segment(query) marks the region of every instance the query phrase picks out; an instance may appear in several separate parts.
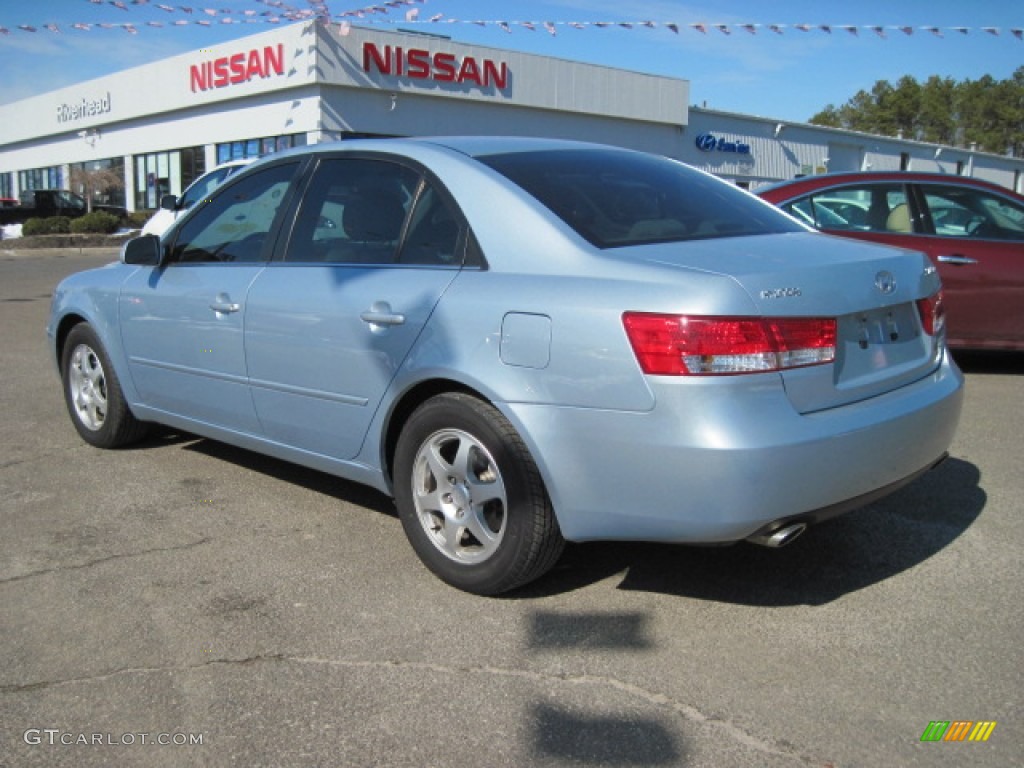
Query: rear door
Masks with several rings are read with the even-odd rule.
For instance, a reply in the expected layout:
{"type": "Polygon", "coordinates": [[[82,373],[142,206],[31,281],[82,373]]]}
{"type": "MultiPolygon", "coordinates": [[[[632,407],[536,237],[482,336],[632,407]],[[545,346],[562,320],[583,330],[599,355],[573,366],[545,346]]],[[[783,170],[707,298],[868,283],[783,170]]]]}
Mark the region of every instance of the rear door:
{"type": "Polygon", "coordinates": [[[937,266],[945,288],[945,298],[949,314],[948,333],[952,343],[978,347],[1024,346],[1024,205],[986,190],[960,185],[923,183],[918,185],[919,199],[926,214],[923,224],[924,236],[915,238],[915,246],[927,251],[937,266]]]}
{"type": "Polygon", "coordinates": [[[466,231],[455,208],[437,185],[426,180],[418,170],[383,159],[334,157],[320,161],[303,196],[283,258],[258,276],[249,291],[245,334],[251,390],[259,419],[268,438],[318,454],[344,459],[355,457],[386,389],[419,336],[443,292],[459,272],[466,231]]]}

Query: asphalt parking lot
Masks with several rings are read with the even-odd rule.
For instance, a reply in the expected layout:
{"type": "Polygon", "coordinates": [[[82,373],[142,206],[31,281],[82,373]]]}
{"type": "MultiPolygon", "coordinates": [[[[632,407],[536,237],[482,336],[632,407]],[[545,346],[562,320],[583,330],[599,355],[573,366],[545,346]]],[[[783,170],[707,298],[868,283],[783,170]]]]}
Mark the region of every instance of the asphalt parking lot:
{"type": "Polygon", "coordinates": [[[782,550],[601,544],[571,546],[554,573],[523,591],[495,600],[456,592],[428,574],[412,554],[388,498],[335,478],[190,436],[163,432],[128,450],[104,453],[82,443],[69,422],[43,336],[51,289],[62,275],[111,260],[115,252],[10,251],[0,246],[0,446],[0,766],[714,766],[1003,766],[1019,764],[1024,738],[1022,614],[1024,354],[964,356],[968,385],[964,416],[949,460],[923,479],[868,508],[818,527],[782,550]],[[987,742],[921,742],[931,721],[996,722],[987,742]]]}

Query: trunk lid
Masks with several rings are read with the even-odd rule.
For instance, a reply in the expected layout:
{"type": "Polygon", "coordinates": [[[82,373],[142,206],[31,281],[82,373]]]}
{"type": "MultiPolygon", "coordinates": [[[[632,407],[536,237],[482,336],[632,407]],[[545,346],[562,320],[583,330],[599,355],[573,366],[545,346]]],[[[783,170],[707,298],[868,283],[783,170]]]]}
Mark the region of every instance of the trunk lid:
{"type": "Polygon", "coordinates": [[[869,398],[898,388],[927,375],[936,368],[943,345],[924,331],[916,302],[937,292],[941,285],[936,271],[925,254],[810,233],[793,234],[730,238],[628,249],[630,259],[726,276],[740,284],[752,303],[750,314],[767,317],[829,317],[837,319],[836,357],[833,364],[786,370],[781,373],[789,399],[800,413],[809,413],[869,398]]]}

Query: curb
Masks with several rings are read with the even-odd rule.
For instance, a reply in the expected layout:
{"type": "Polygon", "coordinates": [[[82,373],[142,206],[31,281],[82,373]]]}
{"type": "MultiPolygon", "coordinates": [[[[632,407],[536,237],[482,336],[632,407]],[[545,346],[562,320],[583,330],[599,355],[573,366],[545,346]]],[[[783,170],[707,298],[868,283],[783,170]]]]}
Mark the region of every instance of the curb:
{"type": "Polygon", "coordinates": [[[52,258],[61,259],[82,256],[104,258],[115,261],[119,258],[120,246],[92,247],[67,247],[63,248],[41,247],[29,248],[11,247],[19,241],[13,239],[0,242],[0,261],[9,261],[31,259],[48,259],[52,258]]]}
{"type": "Polygon", "coordinates": [[[46,249],[54,249],[111,248],[119,250],[126,241],[136,234],[127,235],[71,234],[38,235],[0,240],[0,248],[15,250],[46,249]]]}

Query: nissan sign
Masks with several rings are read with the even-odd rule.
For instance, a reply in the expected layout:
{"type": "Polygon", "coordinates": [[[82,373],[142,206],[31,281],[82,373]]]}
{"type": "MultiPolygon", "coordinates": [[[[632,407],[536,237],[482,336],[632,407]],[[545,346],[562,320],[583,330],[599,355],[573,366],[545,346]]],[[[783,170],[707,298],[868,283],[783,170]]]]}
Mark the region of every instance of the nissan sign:
{"type": "Polygon", "coordinates": [[[363,70],[368,73],[376,72],[383,75],[458,84],[471,83],[482,88],[493,88],[500,91],[508,87],[509,70],[506,62],[470,56],[458,57],[451,53],[439,52],[432,53],[424,49],[404,49],[399,46],[386,45],[379,47],[370,41],[363,44],[363,70]]]}

